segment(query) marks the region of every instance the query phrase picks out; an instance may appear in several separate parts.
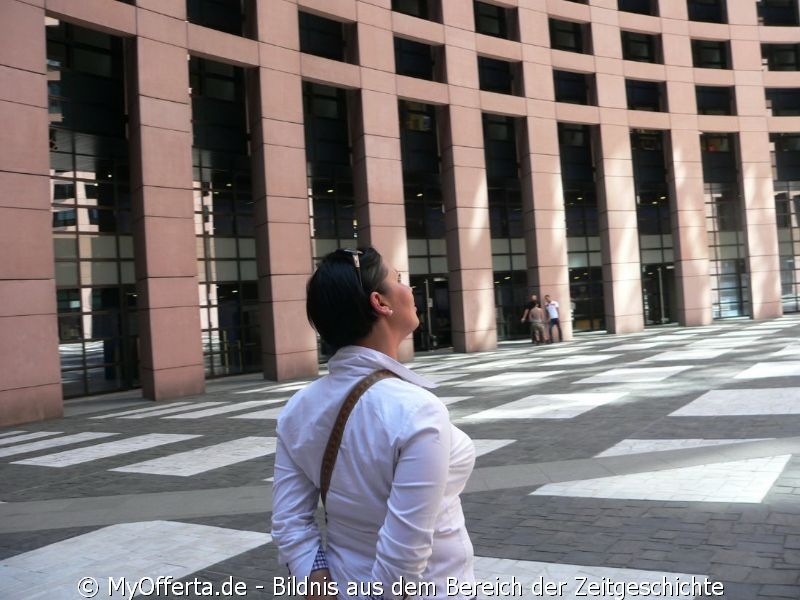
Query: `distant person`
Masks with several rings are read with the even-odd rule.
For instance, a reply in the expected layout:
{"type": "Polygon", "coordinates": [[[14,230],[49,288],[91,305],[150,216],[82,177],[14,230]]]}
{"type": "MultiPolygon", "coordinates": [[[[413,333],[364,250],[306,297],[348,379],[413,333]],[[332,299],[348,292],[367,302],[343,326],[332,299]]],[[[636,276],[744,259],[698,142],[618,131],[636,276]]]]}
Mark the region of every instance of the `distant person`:
{"type": "Polygon", "coordinates": [[[532,343],[537,344],[541,344],[545,343],[545,329],[544,325],[545,319],[545,313],[540,304],[537,301],[532,309],[531,308],[529,318],[531,325],[532,343]]]}
{"type": "Polygon", "coordinates": [[[527,322],[531,323],[530,331],[531,335],[531,341],[535,343],[534,331],[532,323],[532,311],[534,307],[538,304],[538,297],[535,293],[531,295],[531,300],[526,305],[525,309],[521,318],[519,322],[527,322]]]}
{"type": "Polygon", "coordinates": [[[545,295],[545,308],[547,312],[549,343],[553,343],[555,340],[553,334],[553,326],[558,330],[559,341],[563,341],[563,334],[560,326],[559,311],[559,303],[556,301],[551,299],[549,295],[545,295]]]}

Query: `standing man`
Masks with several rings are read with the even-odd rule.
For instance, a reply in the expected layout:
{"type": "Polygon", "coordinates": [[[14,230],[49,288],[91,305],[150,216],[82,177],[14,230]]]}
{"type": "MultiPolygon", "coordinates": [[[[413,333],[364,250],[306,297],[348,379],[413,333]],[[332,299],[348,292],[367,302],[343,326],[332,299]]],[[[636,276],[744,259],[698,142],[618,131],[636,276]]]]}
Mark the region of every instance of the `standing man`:
{"type": "Polygon", "coordinates": [[[545,307],[548,317],[548,327],[549,343],[554,343],[553,330],[554,325],[557,328],[559,336],[559,341],[563,341],[563,334],[560,326],[559,313],[559,304],[556,300],[551,300],[549,295],[545,295],[544,299],[545,301],[545,307]]]}
{"type": "Polygon", "coordinates": [[[532,312],[534,308],[538,305],[538,297],[534,292],[531,296],[531,300],[526,306],[523,314],[519,322],[531,322],[531,341],[534,342],[536,341],[535,336],[535,332],[533,326],[533,316],[532,312]]]}

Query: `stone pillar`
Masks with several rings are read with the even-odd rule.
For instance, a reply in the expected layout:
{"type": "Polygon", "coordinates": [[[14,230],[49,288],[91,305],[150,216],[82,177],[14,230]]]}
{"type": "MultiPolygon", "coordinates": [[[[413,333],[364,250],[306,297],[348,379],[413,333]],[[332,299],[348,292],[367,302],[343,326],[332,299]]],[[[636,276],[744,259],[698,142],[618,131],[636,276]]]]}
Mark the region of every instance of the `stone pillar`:
{"type": "Polygon", "coordinates": [[[303,118],[303,103],[300,65],[297,3],[289,1],[275,0],[268,5],[262,1],[256,5],[262,66],[253,74],[250,98],[255,209],[263,372],[266,378],[276,380],[314,376],[318,371],[316,334],[308,323],[305,308],[305,285],[311,274],[312,263],[303,118]]]}
{"type": "Polygon", "coordinates": [[[140,334],[140,370],[143,396],[155,400],[169,399],[203,392],[205,383],[198,292],[197,264],[191,154],[192,140],[185,13],[169,16],[139,8],[140,13],[147,12],[149,28],[136,39],[135,55],[137,64],[130,81],[134,88],[131,116],[133,219],[140,334]]]}
{"type": "Polygon", "coordinates": [[[690,127],[693,120],[696,126],[696,117],[690,117],[685,128],[674,127],[671,131],[671,167],[670,180],[671,210],[677,293],[677,319],[680,325],[687,326],[705,325],[712,321],[711,286],[702,163],[698,131],[696,127],[690,127]]]}
{"type": "MultiPolygon", "coordinates": [[[[394,48],[392,30],[368,23],[358,23],[363,89],[356,107],[361,110],[350,110],[353,133],[353,170],[356,194],[355,200],[359,245],[372,245],[380,252],[387,263],[402,273],[407,278],[409,273],[407,237],[406,232],[398,106],[394,83],[394,48]]],[[[401,360],[410,360],[413,356],[413,337],[409,336],[401,345],[399,356],[401,360]]],[[[391,11],[373,7],[373,11],[391,11]]]]}
{"type": "Polygon", "coordinates": [[[731,52],[737,69],[736,104],[740,131],[739,136],[742,207],[750,290],[752,319],[774,318],[782,314],[782,301],[779,250],[767,112],[764,100],[764,86],[755,10],[755,6],[739,7],[732,16],[749,25],[732,28],[731,52]]]}
{"type": "Polygon", "coordinates": [[[560,303],[560,324],[565,340],[572,339],[572,316],[569,309],[569,286],[567,244],[562,180],[559,155],[558,130],[555,117],[527,117],[527,138],[526,149],[521,161],[521,169],[523,197],[523,219],[528,269],[528,282],[544,307],[543,295],[549,295],[560,303]]]}
{"type": "Polygon", "coordinates": [[[610,333],[626,333],[643,330],[644,325],[641,279],[640,252],[638,233],[637,213],[629,130],[626,125],[600,124],[601,163],[598,170],[599,204],[599,224],[602,250],[606,330],[610,333]]]}
{"type": "Polygon", "coordinates": [[[4,258],[0,262],[0,427],[61,416],[63,412],[57,325],[49,177],[48,138],[48,115],[44,8],[13,0],[7,0],[3,5],[0,23],[0,120],[3,124],[3,142],[0,147],[0,254],[4,258]]]}

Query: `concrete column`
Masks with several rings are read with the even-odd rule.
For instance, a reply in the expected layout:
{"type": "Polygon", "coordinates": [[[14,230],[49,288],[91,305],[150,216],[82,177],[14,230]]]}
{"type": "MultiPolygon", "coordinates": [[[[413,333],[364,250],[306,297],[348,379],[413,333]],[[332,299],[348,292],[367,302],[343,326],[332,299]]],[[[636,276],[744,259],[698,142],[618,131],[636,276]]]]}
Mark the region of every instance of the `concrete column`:
{"type": "Polygon", "coordinates": [[[752,319],[773,318],[782,314],[780,264],[767,111],[764,100],[764,86],[756,21],[755,6],[737,8],[733,16],[749,25],[732,28],[731,52],[737,72],[736,93],[736,106],[739,117],[740,164],[743,219],[750,290],[752,319]]]}
{"type": "Polygon", "coordinates": [[[687,123],[685,128],[674,127],[671,132],[672,167],[670,177],[670,184],[672,201],[671,210],[677,293],[677,319],[680,325],[687,326],[705,325],[712,321],[711,285],[702,164],[698,130],[696,128],[696,117],[689,117],[680,121],[687,123]]]}
{"type": "MultiPolygon", "coordinates": [[[[350,113],[353,133],[353,170],[356,194],[355,202],[359,245],[372,245],[380,252],[387,263],[408,277],[409,270],[407,237],[406,233],[398,107],[395,89],[393,36],[391,30],[367,23],[359,23],[359,46],[362,73],[369,72],[370,76],[362,77],[363,90],[350,113]]],[[[402,344],[399,353],[400,360],[410,360],[413,356],[413,337],[409,336],[402,344]]],[[[371,8],[376,11],[384,11],[389,18],[390,10],[371,8]]]]}
{"type": "Polygon", "coordinates": [[[305,308],[305,287],[312,270],[312,261],[303,120],[302,80],[299,73],[300,65],[297,4],[289,1],[277,0],[268,4],[261,2],[256,5],[262,67],[252,74],[256,84],[251,91],[251,114],[253,170],[263,372],[266,378],[276,380],[313,376],[318,372],[316,334],[308,323],[305,308]]]}
{"type": "Polygon", "coordinates": [[[131,122],[133,211],[140,336],[140,370],[143,395],[156,401],[204,392],[204,372],[198,292],[197,264],[191,154],[192,140],[185,15],[169,16],[140,8],[139,23],[146,22],[150,25],[136,40],[135,54],[137,65],[130,78],[135,89],[132,101],[131,122]]]}
{"type": "Polygon", "coordinates": [[[644,324],[642,297],[640,254],[637,218],[637,211],[629,130],[626,125],[600,124],[601,163],[598,170],[598,184],[600,188],[599,219],[603,266],[605,315],[606,328],[609,333],[626,333],[643,330],[644,324]]]}
{"type": "Polygon", "coordinates": [[[565,340],[572,339],[572,317],[569,310],[569,285],[567,245],[562,179],[560,165],[557,123],[554,116],[548,118],[529,116],[527,120],[527,148],[522,158],[523,222],[524,226],[528,269],[528,282],[543,304],[543,295],[549,295],[560,303],[561,327],[565,340]]]}
{"type": "Polygon", "coordinates": [[[497,345],[487,187],[483,151],[481,110],[475,108],[451,106],[442,148],[442,169],[444,198],[453,345],[456,352],[471,352],[493,349],[497,345]],[[449,125],[457,121],[460,125],[455,129],[449,125]]]}
{"type": "Polygon", "coordinates": [[[4,258],[0,262],[0,427],[61,416],[63,411],[58,342],[49,180],[47,87],[44,8],[13,0],[3,2],[0,24],[0,120],[3,124],[3,141],[0,148],[0,254],[4,258]]]}

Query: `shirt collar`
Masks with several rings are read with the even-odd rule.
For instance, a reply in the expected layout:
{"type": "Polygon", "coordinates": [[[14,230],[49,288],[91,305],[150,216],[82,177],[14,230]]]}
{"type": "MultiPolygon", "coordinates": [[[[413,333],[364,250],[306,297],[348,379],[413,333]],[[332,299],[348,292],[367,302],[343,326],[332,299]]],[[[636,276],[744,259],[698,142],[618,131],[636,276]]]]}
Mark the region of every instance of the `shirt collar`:
{"type": "Polygon", "coordinates": [[[329,359],[328,366],[329,372],[333,374],[350,370],[363,370],[365,375],[373,371],[381,369],[387,369],[402,379],[418,386],[429,389],[437,387],[437,384],[411,370],[392,358],[376,350],[360,346],[350,345],[340,349],[329,359]]]}

